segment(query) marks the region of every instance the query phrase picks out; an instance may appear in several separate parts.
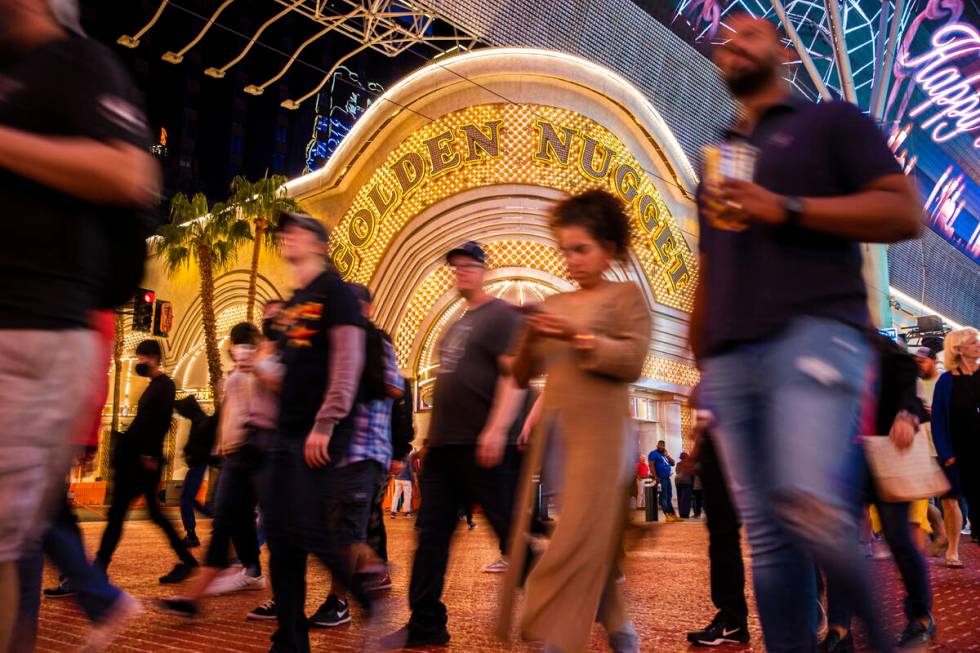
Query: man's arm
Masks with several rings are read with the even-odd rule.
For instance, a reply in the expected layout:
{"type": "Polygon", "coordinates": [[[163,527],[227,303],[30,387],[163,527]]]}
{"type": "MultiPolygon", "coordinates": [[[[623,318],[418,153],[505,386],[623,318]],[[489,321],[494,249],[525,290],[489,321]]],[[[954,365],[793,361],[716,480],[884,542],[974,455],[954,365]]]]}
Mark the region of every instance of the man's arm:
{"type": "Polygon", "coordinates": [[[150,206],[158,200],[160,181],[159,167],[152,155],[128,143],[116,140],[104,142],[90,138],[49,136],[34,134],[0,125],[0,167],[65,194],[97,204],[133,207],[150,206]]]}
{"type": "Polygon", "coordinates": [[[511,355],[502,355],[497,358],[500,372],[497,380],[493,404],[485,427],[478,437],[477,460],[480,465],[488,468],[496,466],[501,461],[508,433],[524,401],[527,390],[519,388],[511,372],[511,366],[515,357],[511,355]]]}
{"type": "Polygon", "coordinates": [[[330,460],[328,449],[334,426],[350,413],[355,401],[364,363],[365,341],[365,332],[362,327],[350,325],[339,325],[331,328],[329,334],[331,345],[331,358],[328,373],[328,383],[326,395],[316,418],[315,424],[307,439],[305,447],[305,457],[307,464],[313,467],[325,466],[330,460]]]}
{"type": "MultiPolygon", "coordinates": [[[[803,228],[860,242],[891,243],[918,237],[922,226],[922,205],[910,179],[903,174],[889,174],[873,180],[857,193],[833,197],[801,198],[803,205],[798,224],[803,228]]],[[[740,207],[749,218],[762,223],[777,225],[785,223],[788,217],[783,205],[784,197],[750,182],[727,179],[722,185],[722,199],[740,207]]]]}

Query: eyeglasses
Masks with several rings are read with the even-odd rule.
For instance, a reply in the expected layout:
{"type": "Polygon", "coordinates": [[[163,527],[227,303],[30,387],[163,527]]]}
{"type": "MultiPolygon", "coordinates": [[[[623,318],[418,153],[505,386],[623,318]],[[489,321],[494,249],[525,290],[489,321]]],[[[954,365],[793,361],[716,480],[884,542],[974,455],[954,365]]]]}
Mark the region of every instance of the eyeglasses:
{"type": "Polygon", "coordinates": [[[468,264],[450,265],[450,268],[455,272],[479,269],[483,269],[484,265],[477,263],[471,263],[473,264],[468,264]]]}

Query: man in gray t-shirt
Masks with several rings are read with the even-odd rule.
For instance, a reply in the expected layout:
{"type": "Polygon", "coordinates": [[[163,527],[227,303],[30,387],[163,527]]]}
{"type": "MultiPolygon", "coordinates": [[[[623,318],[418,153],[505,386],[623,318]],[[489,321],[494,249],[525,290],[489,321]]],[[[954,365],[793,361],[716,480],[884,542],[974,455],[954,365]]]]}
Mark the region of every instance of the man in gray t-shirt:
{"type": "Polygon", "coordinates": [[[498,299],[489,299],[475,308],[468,308],[463,316],[450,326],[439,345],[439,365],[433,400],[433,409],[428,437],[430,446],[463,444],[474,445],[487,423],[501,372],[500,358],[511,352],[520,317],[512,306],[498,299]]]}
{"type": "Polygon", "coordinates": [[[457,523],[457,507],[479,503],[501,542],[507,542],[510,516],[506,507],[506,482],[500,471],[509,430],[523,399],[523,392],[510,392],[510,364],[523,320],[513,307],[484,292],[485,254],[477,243],[469,242],[447,254],[447,261],[455,273],[457,290],[467,303],[464,315],[447,330],[439,345],[439,366],[434,391],[432,416],[419,479],[422,500],[417,523],[419,534],[409,593],[411,616],[409,624],[381,641],[386,648],[447,644],[449,638],[446,609],[441,597],[451,537],[457,523]]]}

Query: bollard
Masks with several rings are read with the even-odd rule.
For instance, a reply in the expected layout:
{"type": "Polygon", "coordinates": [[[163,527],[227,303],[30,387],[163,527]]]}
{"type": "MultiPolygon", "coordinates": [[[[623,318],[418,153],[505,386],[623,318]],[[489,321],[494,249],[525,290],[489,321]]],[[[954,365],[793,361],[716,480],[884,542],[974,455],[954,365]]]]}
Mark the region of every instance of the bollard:
{"type": "Polygon", "coordinates": [[[645,519],[647,522],[654,521],[659,521],[658,507],[659,497],[658,486],[650,479],[644,479],[643,484],[643,489],[645,496],[645,519]]]}

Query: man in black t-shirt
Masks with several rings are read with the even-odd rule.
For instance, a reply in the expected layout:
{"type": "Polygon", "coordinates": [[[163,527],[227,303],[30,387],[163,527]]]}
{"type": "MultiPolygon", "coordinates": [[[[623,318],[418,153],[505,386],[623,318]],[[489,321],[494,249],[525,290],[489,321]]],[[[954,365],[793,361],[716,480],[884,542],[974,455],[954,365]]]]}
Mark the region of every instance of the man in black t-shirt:
{"type": "MultiPolygon", "coordinates": [[[[702,370],[701,398],[716,419],[715,440],[752,549],[753,581],[767,650],[774,653],[811,649],[816,636],[812,616],[816,598],[812,560],[859,605],[875,650],[889,650],[892,644],[881,631],[857,546],[856,466],[849,467],[871,352],[862,330],[870,323],[859,242],[892,242],[916,236],[921,226],[921,203],[874,122],[846,102],[812,102],[793,96],[781,73],[786,53],[775,25],[743,14],[731,17],[731,38],[715,50],[715,60],[742,108],[741,119],[728,133],[723,147],[739,161],[754,162],[752,174],[708,165],[699,196],[701,271],[690,340],[702,370]]],[[[917,618],[909,634],[935,627],[917,618]]]]}
{"type": "Polygon", "coordinates": [[[447,254],[447,263],[455,270],[456,288],[467,303],[464,315],[448,328],[439,345],[439,360],[430,427],[419,480],[422,500],[417,522],[419,536],[408,597],[412,614],[407,626],[381,640],[386,649],[446,644],[449,640],[446,608],[441,599],[452,534],[457,524],[456,511],[460,504],[480,503],[501,542],[507,542],[510,517],[506,509],[508,480],[500,474],[510,427],[523,400],[523,392],[511,387],[510,366],[522,318],[509,304],[489,296],[484,290],[485,254],[477,243],[469,242],[447,254]]]}
{"type": "Polygon", "coordinates": [[[270,551],[270,569],[278,627],[272,638],[274,650],[309,652],[309,623],[305,614],[305,574],[307,553],[313,553],[330,569],[334,581],[347,587],[370,615],[370,605],[362,579],[354,577],[347,550],[328,529],[327,514],[335,477],[333,466],[346,456],[353,431],[352,409],[356,399],[364,363],[365,331],[360,306],[350,289],[327,264],[328,233],[323,225],[311,216],[286,212],[281,218],[279,228],[283,256],[300,286],[285,306],[279,319],[284,329],[280,345],[282,374],[279,424],[268,450],[266,489],[262,501],[264,524],[270,551]]]}
{"type": "Polygon", "coordinates": [[[137,364],[134,369],[138,375],[149,378],[150,382],[138,401],[137,413],[127,431],[118,435],[113,455],[114,481],[113,496],[99,550],[96,555],[96,564],[107,570],[122,533],[123,524],[132,501],[140,496],[144,497],[150,518],[163,531],[180,560],[171,572],[159,579],[161,583],[177,583],[185,580],[198,565],[173,526],[162,513],[157,495],[164,461],[163,444],[171,425],[176,392],[175,384],[161,369],[162,352],[156,340],[148,339],[140,342],[136,349],[137,364]]]}
{"type": "MultiPolygon", "coordinates": [[[[71,458],[69,435],[88,395],[81,386],[104,361],[96,361],[97,338],[89,328],[89,312],[97,306],[102,284],[107,281],[105,266],[108,237],[104,214],[112,207],[139,208],[156,200],[158,169],[147,149],[148,135],[137,95],[125,72],[108,50],[76,33],[71,35],[59,22],[47,0],[0,0],[0,207],[5,233],[0,242],[0,506],[0,646],[0,651],[6,651],[17,600],[15,564],[26,544],[33,549],[57,502],[71,458]]],[[[70,3],[60,0],[58,10],[70,9],[70,3]]],[[[69,23],[77,29],[77,17],[69,23]]]]}

